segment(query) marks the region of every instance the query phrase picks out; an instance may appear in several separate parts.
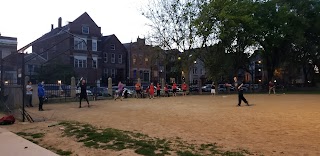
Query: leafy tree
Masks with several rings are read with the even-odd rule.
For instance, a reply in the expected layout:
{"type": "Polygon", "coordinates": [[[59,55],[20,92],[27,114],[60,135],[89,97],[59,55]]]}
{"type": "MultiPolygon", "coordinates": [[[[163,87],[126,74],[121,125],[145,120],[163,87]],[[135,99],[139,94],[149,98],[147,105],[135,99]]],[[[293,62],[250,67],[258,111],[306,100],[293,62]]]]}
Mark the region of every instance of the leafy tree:
{"type": "Polygon", "coordinates": [[[72,65],[63,64],[56,62],[52,62],[52,63],[41,66],[37,72],[38,72],[38,77],[36,78],[40,81],[44,80],[46,82],[44,83],[52,84],[56,84],[58,80],[62,80],[62,83],[67,84],[71,84],[71,77],[75,76],[75,73],[72,65]]]}

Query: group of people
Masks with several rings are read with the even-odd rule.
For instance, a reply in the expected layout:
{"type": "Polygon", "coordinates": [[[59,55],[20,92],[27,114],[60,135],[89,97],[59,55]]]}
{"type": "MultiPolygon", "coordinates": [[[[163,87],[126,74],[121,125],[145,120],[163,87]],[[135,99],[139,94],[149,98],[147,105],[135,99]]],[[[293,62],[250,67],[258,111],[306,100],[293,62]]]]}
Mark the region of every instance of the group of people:
{"type": "MultiPolygon", "coordinates": [[[[161,96],[161,86],[158,82],[155,87],[153,83],[152,83],[147,87],[144,92],[143,88],[139,82],[135,83],[136,98],[142,98],[144,97],[144,93],[151,99],[155,98],[154,94],[156,89],[156,96],[159,97],[161,96]]],[[[246,99],[243,94],[243,83],[236,78],[238,77],[234,77],[234,83],[233,85],[236,89],[238,93],[238,106],[242,106],[241,105],[242,100],[247,105],[249,106],[249,102],[246,99]]],[[[82,108],[81,103],[83,99],[87,101],[88,107],[90,107],[89,101],[87,95],[87,91],[86,81],[81,79],[79,85],[81,89],[80,95],[79,108],[82,108]]],[[[45,97],[44,83],[42,80],[42,82],[38,84],[39,111],[43,111],[43,104],[45,97]]],[[[32,93],[33,91],[32,84],[29,80],[27,87],[26,85],[26,94],[28,103],[25,105],[28,107],[33,107],[32,102],[32,93]]],[[[120,81],[118,84],[118,92],[116,95],[114,100],[118,99],[122,100],[124,96],[124,86],[120,81]]],[[[177,96],[177,84],[173,81],[172,88],[172,92],[173,96],[177,96]]],[[[168,84],[165,84],[164,88],[163,86],[164,91],[164,95],[169,98],[169,88],[168,84]]],[[[269,85],[269,95],[271,91],[273,91],[275,95],[275,85],[270,80],[269,85]]],[[[184,82],[181,86],[183,92],[183,96],[186,96],[187,87],[188,87],[186,83],[184,82]]],[[[213,96],[215,93],[215,86],[213,82],[211,92],[213,96]]],[[[226,84],[226,86],[232,86],[232,84],[226,84]]]]}
{"type": "MultiPolygon", "coordinates": [[[[40,111],[44,111],[43,106],[44,101],[46,97],[45,96],[44,81],[43,81],[38,84],[38,95],[39,103],[38,110],[40,111]]],[[[85,80],[82,80],[82,78],[79,85],[81,89],[80,95],[80,99],[79,108],[81,108],[81,103],[83,99],[85,99],[88,105],[88,107],[90,107],[86,89],[87,88],[85,80]]],[[[30,81],[28,81],[28,84],[26,86],[26,96],[27,102],[26,107],[33,107],[32,100],[33,93],[32,82],[30,81]]]]}
{"type": "MultiPolygon", "coordinates": [[[[157,82],[156,87],[153,83],[149,83],[151,84],[145,88],[145,91],[141,85],[142,84],[138,82],[135,84],[136,98],[141,98],[145,97],[144,95],[146,94],[149,99],[153,99],[155,98],[154,93],[155,95],[155,92],[157,97],[161,97],[161,87],[162,87],[159,82],[158,84],[157,82]]],[[[163,87],[164,95],[165,97],[169,97],[170,96],[169,91],[170,89],[168,84],[165,84],[163,87]]],[[[173,96],[177,96],[177,90],[178,88],[176,83],[174,82],[173,81],[172,88],[172,92],[173,96]]],[[[184,82],[181,86],[181,87],[183,91],[183,96],[186,96],[187,88],[187,84],[184,82]]]]}
{"type": "MultiPolygon", "coordinates": [[[[44,81],[42,81],[42,82],[38,84],[38,95],[39,103],[38,110],[40,111],[44,111],[43,109],[43,105],[45,97],[44,83],[44,81]]],[[[28,83],[26,87],[26,96],[27,102],[26,107],[33,107],[32,100],[33,93],[32,82],[30,81],[28,81],[28,83]]]]}

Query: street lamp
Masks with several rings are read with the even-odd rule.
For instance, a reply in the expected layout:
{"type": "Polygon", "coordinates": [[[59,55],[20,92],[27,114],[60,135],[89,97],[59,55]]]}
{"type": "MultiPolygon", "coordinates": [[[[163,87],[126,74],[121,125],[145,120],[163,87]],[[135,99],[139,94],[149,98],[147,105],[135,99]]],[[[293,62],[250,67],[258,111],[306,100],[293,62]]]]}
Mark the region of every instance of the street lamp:
{"type": "Polygon", "coordinates": [[[58,80],[58,84],[61,85],[62,81],[60,80],[58,80]]]}
{"type": "Polygon", "coordinates": [[[261,60],[259,60],[258,63],[261,64],[261,60]]]}

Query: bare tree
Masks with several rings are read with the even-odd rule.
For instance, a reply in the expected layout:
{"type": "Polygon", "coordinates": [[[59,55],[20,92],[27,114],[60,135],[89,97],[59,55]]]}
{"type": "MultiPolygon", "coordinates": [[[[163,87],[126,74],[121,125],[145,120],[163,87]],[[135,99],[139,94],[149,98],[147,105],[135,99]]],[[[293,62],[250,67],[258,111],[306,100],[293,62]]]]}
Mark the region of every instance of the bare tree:
{"type": "Polygon", "coordinates": [[[183,69],[182,69],[185,76],[185,81],[189,83],[189,70],[196,58],[194,57],[197,55],[192,55],[194,49],[200,46],[199,39],[196,33],[196,29],[193,23],[197,16],[199,12],[199,7],[203,0],[151,0],[143,11],[143,15],[150,20],[149,26],[152,28],[147,39],[155,45],[159,46],[165,50],[169,50],[178,49],[181,53],[181,59],[178,59],[181,61],[183,69]]]}

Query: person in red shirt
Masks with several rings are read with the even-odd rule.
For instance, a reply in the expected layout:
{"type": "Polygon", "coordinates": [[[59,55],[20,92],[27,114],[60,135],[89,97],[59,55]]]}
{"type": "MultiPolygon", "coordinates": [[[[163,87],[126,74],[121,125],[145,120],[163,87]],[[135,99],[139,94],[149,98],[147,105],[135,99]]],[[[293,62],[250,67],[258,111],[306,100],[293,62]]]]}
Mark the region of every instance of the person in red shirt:
{"type": "Polygon", "coordinates": [[[165,93],[167,96],[168,98],[169,96],[168,87],[167,83],[164,88],[165,93]]]}
{"type": "Polygon", "coordinates": [[[141,87],[140,83],[137,82],[135,85],[136,94],[136,98],[139,98],[139,95],[142,99],[141,87]]]}
{"type": "Polygon", "coordinates": [[[159,83],[157,83],[157,88],[156,86],[157,92],[157,97],[161,97],[160,96],[161,87],[159,83]]]}
{"type": "Polygon", "coordinates": [[[182,85],[183,95],[184,96],[186,96],[187,86],[188,85],[184,82],[182,85]]]}
{"type": "Polygon", "coordinates": [[[149,96],[150,100],[152,98],[153,100],[154,96],[154,86],[152,82],[149,87],[149,92],[150,98],[149,96]]]}
{"type": "Polygon", "coordinates": [[[173,96],[176,96],[177,86],[178,85],[174,82],[172,86],[173,94],[173,96]]]}

